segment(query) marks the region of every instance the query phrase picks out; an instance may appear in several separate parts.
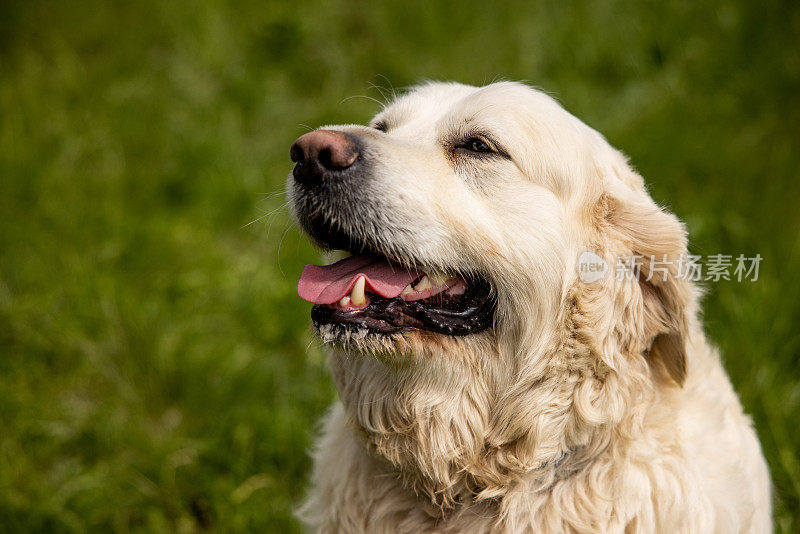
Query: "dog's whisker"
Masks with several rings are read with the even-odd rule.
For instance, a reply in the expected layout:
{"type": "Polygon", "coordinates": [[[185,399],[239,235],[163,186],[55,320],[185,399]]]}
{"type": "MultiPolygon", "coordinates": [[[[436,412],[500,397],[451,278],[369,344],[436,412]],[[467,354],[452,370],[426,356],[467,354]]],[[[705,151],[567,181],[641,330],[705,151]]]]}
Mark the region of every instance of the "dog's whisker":
{"type": "Polygon", "coordinates": [[[288,202],[284,202],[282,205],[253,220],[244,225],[239,228],[241,230],[251,225],[275,214],[284,209],[288,209],[288,202]]]}
{"type": "Polygon", "coordinates": [[[372,97],[370,97],[366,95],[352,95],[342,99],[339,104],[342,104],[350,100],[358,98],[362,98],[373,102],[383,107],[384,103],[372,97]]]}

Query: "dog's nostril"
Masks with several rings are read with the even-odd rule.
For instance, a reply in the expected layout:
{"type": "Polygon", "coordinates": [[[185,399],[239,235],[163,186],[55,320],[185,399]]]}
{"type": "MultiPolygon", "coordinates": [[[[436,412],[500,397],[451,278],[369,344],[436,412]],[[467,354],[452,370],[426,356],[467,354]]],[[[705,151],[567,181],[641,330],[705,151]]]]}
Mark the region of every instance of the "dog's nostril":
{"type": "Polygon", "coordinates": [[[292,144],[290,151],[290,158],[292,162],[298,163],[302,163],[305,159],[305,154],[303,149],[299,145],[297,141],[292,144]]]}
{"type": "Polygon", "coordinates": [[[340,167],[343,167],[343,165],[334,164],[330,148],[324,148],[320,150],[317,158],[320,164],[324,167],[328,169],[332,169],[340,167]]]}

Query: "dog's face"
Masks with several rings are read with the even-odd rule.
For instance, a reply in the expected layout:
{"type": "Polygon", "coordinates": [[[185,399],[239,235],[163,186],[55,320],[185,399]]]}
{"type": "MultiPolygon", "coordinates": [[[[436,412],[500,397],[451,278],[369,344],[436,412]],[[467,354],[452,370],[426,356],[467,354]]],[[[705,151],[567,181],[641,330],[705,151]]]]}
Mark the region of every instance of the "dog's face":
{"type": "MultiPolygon", "coordinates": [[[[520,313],[541,333],[552,333],[565,292],[575,275],[574,260],[595,237],[590,207],[604,189],[598,173],[627,167],[622,157],[598,135],[544,94],[517,83],[499,83],[480,88],[448,82],[420,86],[391,103],[366,126],[332,126],[299,138],[291,153],[297,165],[287,185],[294,218],[321,247],[379,258],[379,265],[364,267],[351,258],[335,269],[306,271],[300,285],[302,297],[317,303],[311,316],[328,341],[366,350],[384,350],[415,336],[477,336],[490,334],[493,328],[513,327],[511,317],[520,313]],[[407,276],[382,281],[381,269],[406,272],[407,276]],[[395,286],[382,293],[375,288],[382,283],[395,286]]],[[[630,190],[642,188],[636,177],[627,177],[630,190]]]]}

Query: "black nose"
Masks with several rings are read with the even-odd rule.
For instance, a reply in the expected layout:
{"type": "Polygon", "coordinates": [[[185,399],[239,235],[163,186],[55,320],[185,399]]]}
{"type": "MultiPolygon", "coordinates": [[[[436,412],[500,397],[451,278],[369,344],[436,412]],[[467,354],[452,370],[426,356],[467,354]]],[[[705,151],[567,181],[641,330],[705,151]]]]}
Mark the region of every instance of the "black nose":
{"type": "Polygon", "coordinates": [[[339,171],[349,168],[357,159],[359,154],[357,146],[353,137],[345,133],[331,130],[319,130],[302,135],[294,142],[290,151],[291,160],[296,163],[293,173],[295,179],[306,186],[321,182],[327,171],[339,171]]]}

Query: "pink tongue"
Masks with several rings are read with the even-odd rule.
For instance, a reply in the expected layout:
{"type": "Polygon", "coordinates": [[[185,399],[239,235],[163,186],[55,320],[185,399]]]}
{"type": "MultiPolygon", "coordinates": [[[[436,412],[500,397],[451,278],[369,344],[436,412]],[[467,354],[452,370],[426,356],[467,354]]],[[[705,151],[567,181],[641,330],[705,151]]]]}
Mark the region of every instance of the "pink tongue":
{"type": "Polygon", "coordinates": [[[386,298],[393,298],[399,295],[409,283],[422,276],[424,272],[413,270],[408,270],[395,264],[390,263],[386,260],[369,256],[353,256],[341,260],[329,266],[306,265],[301,275],[298,285],[298,294],[304,300],[318,304],[331,304],[338,301],[350,292],[353,285],[359,276],[365,276],[366,289],[386,298]]]}

